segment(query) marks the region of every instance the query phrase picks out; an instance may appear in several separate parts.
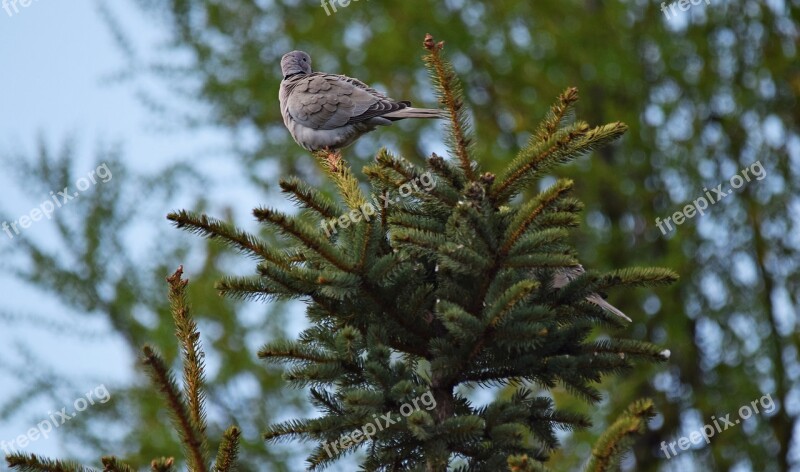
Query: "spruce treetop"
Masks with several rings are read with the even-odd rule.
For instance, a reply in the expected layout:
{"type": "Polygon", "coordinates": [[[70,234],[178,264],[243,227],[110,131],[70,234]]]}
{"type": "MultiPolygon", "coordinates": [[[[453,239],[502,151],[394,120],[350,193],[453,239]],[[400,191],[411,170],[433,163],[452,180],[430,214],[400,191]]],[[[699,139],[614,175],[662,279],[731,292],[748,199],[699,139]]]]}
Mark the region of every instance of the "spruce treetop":
{"type": "MultiPolygon", "coordinates": [[[[363,170],[369,191],[357,180],[340,151],[318,151],[314,155],[339,194],[336,202],[299,178],[282,178],[279,188],[303,210],[294,216],[268,207],[257,207],[252,214],[266,227],[285,236],[285,244],[275,247],[261,238],[207,215],[180,210],[167,216],[176,226],[226,243],[258,262],[254,276],[225,278],[216,285],[221,295],[256,300],[304,300],[310,326],[295,340],[275,340],[262,347],[257,356],[286,366],[285,378],[293,387],[308,387],[311,400],[322,416],[271,425],[263,436],[268,443],[296,439],[315,443],[306,463],[309,470],[322,469],[359,449],[361,471],[546,471],[559,466],[547,463],[559,444],[555,431],[588,428],[592,424],[586,415],[557,408],[549,391],[559,386],[592,405],[602,400],[596,384],[604,375],[625,373],[636,361],[665,362],[670,352],[650,343],[608,335],[596,336],[597,329],[625,327],[622,318],[602,308],[593,297],[610,290],[663,285],[678,279],[672,271],[659,268],[625,268],[606,273],[572,272],[567,284],[553,283],[559,271],[580,265],[569,239],[580,223],[581,202],[570,195],[575,183],[565,178],[528,197],[533,185],[546,173],[620,137],[627,127],[619,122],[594,127],[572,117],[579,93],[567,88],[515,158],[497,175],[482,171],[474,149],[459,80],[443,54],[444,44],[425,36],[425,60],[442,109],[446,111],[449,158],[432,154],[421,167],[384,149],[363,170]],[[466,387],[508,386],[509,392],[481,407],[466,397],[466,387]]],[[[223,436],[214,466],[210,466],[203,391],[204,356],[185,298],[185,284],[180,270],[169,279],[173,315],[184,361],[183,393],[159,355],[151,347],[144,348],[144,363],[167,404],[184,447],[189,471],[234,470],[241,431],[232,426],[223,436]]],[[[623,454],[654,413],[653,402],[645,398],[631,405],[601,435],[584,468],[591,471],[615,471],[623,454]]],[[[26,471],[84,471],[80,465],[18,454],[8,457],[10,466],[26,471]]],[[[133,471],[112,455],[103,459],[106,471],[133,471]]],[[[176,470],[174,458],[161,458],[150,465],[153,471],[176,470]]]]}
{"type": "MultiPolygon", "coordinates": [[[[668,351],[649,343],[613,337],[592,338],[596,326],[621,327],[620,319],[585,299],[593,294],[615,288],[664,285],[677,279],[672,271],[656,268],[627,268],[604,274],[581,273],[562,289],[552,286],[555,271],[580,264],[567,238],[579,224],[582,204],[570,195],[575,182],[563,179],[530,198],[519,199],[544,174],[620,137],[628,128],[619,122],[593,127],[571,116],[579,95],[573,87],[564,92],[514,160],[498,176],[482,171],[474,152],[461,87],[452,66],[443,58],[444,44],[427,35],[424,42],[426,64],[449,123],[446,138],[450,159],[433,154],[421,168],[383,148],[364,170],[370,192],[365,192],[339,151],[316,152],[317,160],[337,189],[341,201],[332,201],[311,185],[294,178],[280,180],[280,189],[303,209],[295,216],[263,206],[253,211],[258,221],[288,238],[285,247],[267,247],[260,239],[216,219],[183,211],[169,216],[179,227],[225,241],[258,261],[256,276],[227,278],[218,284],[220,293],[241,299],[305,299],[310,326],[298,339],[273,341],[259,351],[261,359],[287,365],[286,378],[295,387],[309,387],[312,402],[323,413],[320,418],[294,420],[271,426],[264,436],[269,441],[300,439],[318,443],[306,461],[310,470],[320,469],[360,448],[365,454],[360,466],[365,470],[543,470],[550,454],[559,446],[555,431],[590,427],[587,416],[557,409],[547,391],[559,385],[592,404],[602,399],[594,384],[604,375],[625,372],[636,360],[663,362],[668,351]],[[464,396],[462,386],[514,386],[513,394],[479,408],[464,396]],[[400,410],[428,393],[436,407],[418,408],[403,417],[400,410]],[[388,413],[396,420],[379,429],[375,419],[388,413]],[[429,176],[435,184],[423,190],[417,183],[429,176]]],[[[587,464],[591,470],[611,470],[633,435],[641,431],[653,410],[652,402],[645,400],[630,407],[605,433],[587,464]]]]}

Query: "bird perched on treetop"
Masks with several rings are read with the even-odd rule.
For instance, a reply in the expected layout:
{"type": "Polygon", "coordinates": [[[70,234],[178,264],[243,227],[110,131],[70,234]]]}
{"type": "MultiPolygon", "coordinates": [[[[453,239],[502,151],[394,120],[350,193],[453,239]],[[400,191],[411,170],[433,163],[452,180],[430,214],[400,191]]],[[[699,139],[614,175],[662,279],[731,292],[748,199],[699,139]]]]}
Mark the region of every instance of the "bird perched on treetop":
{"type": "Polygon", "coordinates": [[[295,141],[302,147],[310,151],[326,150],[331,151],[343,148],[351,144],[365,133],[372,131],[378,126],[387,126],[398,120],[409,118],[443,118],[441,110],[415,108],[407,101],[395,101],[356,79],[341,75],[312,72],[310,55],[302,51],[292,51],[282,56],[281,65],[283,79],[280,85],[279,98],[281,113],[285,124],[295,141]]]}

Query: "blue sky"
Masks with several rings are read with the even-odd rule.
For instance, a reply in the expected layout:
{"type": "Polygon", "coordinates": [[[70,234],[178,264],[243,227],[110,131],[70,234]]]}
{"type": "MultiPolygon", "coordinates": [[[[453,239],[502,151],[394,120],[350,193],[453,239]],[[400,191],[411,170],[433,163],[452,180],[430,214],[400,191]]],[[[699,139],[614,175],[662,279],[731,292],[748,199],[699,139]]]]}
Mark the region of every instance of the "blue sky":
{"type": "MultiPolygon", "coordinates": [[[[138,172],[153,173],[163,166],[199,152],[210,158],[198,164],[203,174],[217,176],[228,183],[218,190],[223,200],[230,201],[249,191],[243,178],[234,174],[233,166],[225,166],[224,137],[221,132],[210,129],[164,132],[157,130],[150,112],[136,98],[136,84],[118,83],[108,79],[125,67],[123,56],[117,48],[93,0],[35,0],[11,16],[0,8],[0,155],[33,155],[39,135],[54,149],[59,149],[65,140],[75,138],[77,156],[87,172],[92,171],[96,148],[101,144],[120,143],[131,168],[138,172]]],[[[56,330],[45,330],[40,323],[13,324],[0,329],[0,364],[20,365],[24,361],[15,354],[19,345],[53,370],[74,378],[78,391],[67,387],[60,391],[64,402],[53,404],[52,400],[38,399],[33,407],[14,415],[10,424],[0,423],[0,441],[10,441],[65,405],[71,408],[73,402],[103,383],[114,398],[113,386],[131,380],[133,361],[123,342],[113,336],[100,338],[93,335],[111,332],[104,320],[94,321],[81,317],[81,330],[90,333],[91,342],[74,338],[66,338],[56,330]]],[[[35,314],[67,324],[72,316],[53,297],[25,286],[7,275],[0,273],[0,314],[25,317],[35,314]]],[[[0,209],[13,219],[28,213],[49,196],[37,196],[18,188],[8,168],[0,170],[0,209]]],[[[124,28],[133,33],[134,46],[146,50],[160,39],[155,22],[149,21],[131,7],[132,2],[114,2],[113,10],[124,23],[124,28]]],[[[46,439],[41,438],[24,447],[23,451],[53,456],[60,454],[58,429],[46,439]]],[[[0,367],[0,406],[25,385],[17,378],[11,378],[0,367]]],[[[54,232],[52,223],[42,220],[25,230],[25,236],[45,244],[54,232]]],[[[0,245],[16,244],[2,233],[0,245]]],[[[259,197],[251,193],[246,198],[253,201],[259,197]]],[[[58,211],[69,212],[66,206],[58,211]]]]}

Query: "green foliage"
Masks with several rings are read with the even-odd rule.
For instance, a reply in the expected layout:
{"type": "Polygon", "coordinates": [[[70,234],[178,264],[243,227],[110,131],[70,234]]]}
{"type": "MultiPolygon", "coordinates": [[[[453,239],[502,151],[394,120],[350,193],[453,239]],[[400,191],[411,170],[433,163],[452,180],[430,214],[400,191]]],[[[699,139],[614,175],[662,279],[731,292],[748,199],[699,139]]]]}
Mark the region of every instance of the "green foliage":
{"type": "MultiPolygon", "coordinates": [[[[204,385],[204,354],[199,343],[200,336],[195,323],[189,312],[186,295],[187,280],[182,279],[183,270],[181,266],[172,276],[168,277],[170,306],[175,326],[175,334],[181,346],[184,377],[184,388],[182,393],[163,358],[149,346],[144,346],[142,359],[154,386],[162,395],[167,405],[175,430],[179,433],[184,450],[188,469],[193,472],[205,472],[209,470],[204,385]]],[[[14,453],[7,456],[8,466],[27,472],[95,472],[76,463],[42,459],[33,454],[14,453]]],[[[231,472],[236,470],[240,430],[232,425],[224,434],[216,461],[212,472],[231,472]]],[[[132,472],[133,468],[113,456],[102,457],[105,472],[132,472]]],[[[174,458],[162,458],[151,461],[151,470],[156,471],[173,471],[174,458]]]]}
{"type": "MultiPolygon", "coordinates": [[[[242,431],[255,433],[278,413],[275,408],[259,400],[282,386],[280,373],[263,369],[252,351],[242,348],[242,341],[252,329],[273,337],[284,331],[284,307],[277,303],[264,310],[264,317],[244,323],[238,314],[239,306],[208,289],[221,275],[220,268],[233,253],[215,240],[193,246],[167,233],[174,232],[167,224],[160,229],[147,224],[151,214],[163,218],[163,205],[180,195],[191,200],[194,189],[202,189],[208,184],[190,165],[173,164],[152,175],[141,174],[129,165],[130,159],[116,146],[102,146],[90,159],[80,155],[71,141],[56,149],[41,139],[35,153],[3,157],[19,186],[34,203],[49,191],[70,186],[87,171],[104,162],[114,177],[106,183],[99,183],[52,215],[53,236],[41,239],[41,232],[28,230],[0,248],[0,268],[18,282],[55,295],[60,310],[33,308],[21,313],[6,307],[0,309],[0,321],[18,326],[32,327],[57,335],[61,344],[115,342],[135,361],[143,343],[164,346],[163,357],[170,367],[178,356],[169,306],[163,294],[163,274],[191,255],[195,262],[194,283],[187,292],[197,308],[193,318],[215,328],[215,336],[207,338],[206,350],[220,365],[206,381],[206,391],[224,420],[235,417],[242,431]],[[140,231],[144,219],[147,237],[132,251],[128,235],[133,231],[140,231]],[[253,380],[253,388],[239,389],[243,371],[253,380]],[[107,330],[87,329],[87,325],[108,326],[107,330]],[[241,394],[234,398],[226,393],[236,388],[241,394]]],[[[93,406],[92,413],[78,416],[61,426],[65,454],[77,462],[88,462],[104,452],[114,451],[131,463],[145,463],[153,457],[169,456],[182,447],[168,422],[162,422],[163,407],[142,373],[134,371],[132,384],[105,383],[113,393],[113,401],[93,406]],[[106,434],[113,427],[115,435],[106,434]]],[[[49,366],[50,361],[20,346],[8,346],[0,360],[0,369],[8,375],[25,380],[24,388],[12,397],[0,398],[0,421],[10,421],[43,399],[53,405],[61,404],[65,397],[85,388],[84,382],[49,366]]],[[[286,472],[286,450],[265,450],[258,440],[241,442],[239,469],[257,471],[264,465],[286,472]]],[[[299,392],[284,392],[286,407],[303,408],[299,392]]],[[[221,437],[225,430],[218,417],[209,423],[211,438],[221,437]]],[[[2,214],[0,220],[14,220],[8,215],[2,214]]],[[[208,205],[200,200],[199,209],[208,205]]],[[[247,240],[240,241],[247,251],[247,240]]]]}
{"type": "Polygon", "coordinates": [[[96,472],[92,469],[86,468],[76,463],[68,461],[53,460],[41,458],[34,454],[13,454],[7,457],[7,461],[10,467],[15,468],[23,472],[96,472]]]}
{"type": "Polygon", "coordinates": [[[652,400],[647,399],[638,401],[630,406],[615,422],[608,427],[598,440],[596,445],[592,452],[592,457],[585,469],[588,472],[602,472],[618,470],[621,458],[629,449],[636,436],[640,436],[645,432],[648,420],[655,416],[655,410],[652,400]]]}
{"type": "MultiPolygon", "coordinates": [[[[653,286],[677,280],[675,274],[665,269],[630,269],[597,277],[583,276],[563,290],[552,289],[553,269],[576,263],[566,239],[582,207],[571,195],[572,181],[560,181],[524,204],[510,201],[536,177],[535,170],[566,162],[620,135],[625,126],[616,123],[592,129],[553,118],[541,128],[571,139],[557,145],[558,152],[531,152],[552,139],[547,132],[529,145],[498,179],[491,173],[480,174],[464,130],[468,128],[457,78],[442,57],[442,44],[426,37],[427,62],[442,104],[450,113],[450,151],[456,166],[433,154],[424,168],[383,151],[365,171],[374,194],[403,195],[402,187],[428,172],[437,176],[432,192],[418,191],[370,218],[351,223],[330,236],[318,228],[335,208],[319,191],[292,178],[280,184],[306,212],[295,216],[267,208],[257,208],[253,214],[263,224],[287,238],[287,244],[267,255],[258,253],[258,277],[228,278],[217,286],[225,294],[254,299],[306,299],[311,326],[296,341],[282,340],[266,344],[258,354],[264,360],[287,365],[285,376],[294,387],[311,387],[312,400],[324,415],[313,419],[297,419],[270,426],[264,438],[272,442],[294,438],[320,442],[307,459],[309,470],[324,467],[358,449],[365,449],[364,470],[500,470],[512,456],[523,456],[542,464],[559,445],[554,431],[587,428],[590,424],[587,416],[558,409],[544,393],[560,385],[592,404],[600,401],[600,393],[591,385],[606,375],[627,371],[634,359],[663,362],[662,347],[630,339],[590,340],[595,325],[620,326],[620,320],[583,300],[589,293],[618,286],[653,286]],[[475,406],[458,390],[465,386],[490,386],[532,384],[539,392],[520,386],[508,400],[497,399],[484,407],[475,406]],[[426,394],[434,400],[431,408],[400,416],[402,408],[426,394]],[[387,412],[394,420],[367,435],[365,426],[387,412]],[[349,443],[347,434],[362,428],[366,439],[349,443]]],[[[348,208],[356,211],[367,199],[340,154],[317,154],[348,208]]],[[[236,230],[209,224],[206,216],[181,211],[168,216],[179,227],[230,240],[235,245],[243,239],[236,230]]],[[[555,115],[575,103],[576,91],[568,90],[553,109],[555,115]]]]}

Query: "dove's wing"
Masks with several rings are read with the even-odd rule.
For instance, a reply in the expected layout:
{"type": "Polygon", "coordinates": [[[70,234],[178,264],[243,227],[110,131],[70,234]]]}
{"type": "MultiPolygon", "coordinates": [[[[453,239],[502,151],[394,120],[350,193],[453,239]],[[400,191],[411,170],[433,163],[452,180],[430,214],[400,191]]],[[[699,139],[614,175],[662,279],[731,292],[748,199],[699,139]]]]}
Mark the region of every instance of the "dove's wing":
{"type": "Polygon", "coordinates": [[[287,112],[301,125],[312,129],[323,130],[337,129],[346,125],[361,122],[408,106],[408,102],[395,102],[358,80],[339,75],[316,73],[308,75],[293,83],[287,99],[287,112]]]}
{"type": "Polygon", "coordinates": [[[554,288],[561,288],[567,285],[581,274],[586,273],[582,265],[578,264],[579,265],[557,268],[554,274],[553,285],[554,288]]]}
{"type": "Polygon", "coordinates": [[[597,294],[593,293],[586,297],[586,300],[606,310],[619,317],[624,319],[629,322],[632,322],[632,320],[620,310],[609,303],[597,294]]]}
{"type": "MultiPolygon", "coordinates": [[[[574,266],[558,268],[554,274],[553,285],[554,288],[561,288],[565,286],[582,274],[586,272],[582,266],[579,264],[574,266]]],[[[630,322],[633,321],[621,311],[606,301],[599,295],[595,293],[591,293],[586,298],[586,300],[630,322]]]]}

